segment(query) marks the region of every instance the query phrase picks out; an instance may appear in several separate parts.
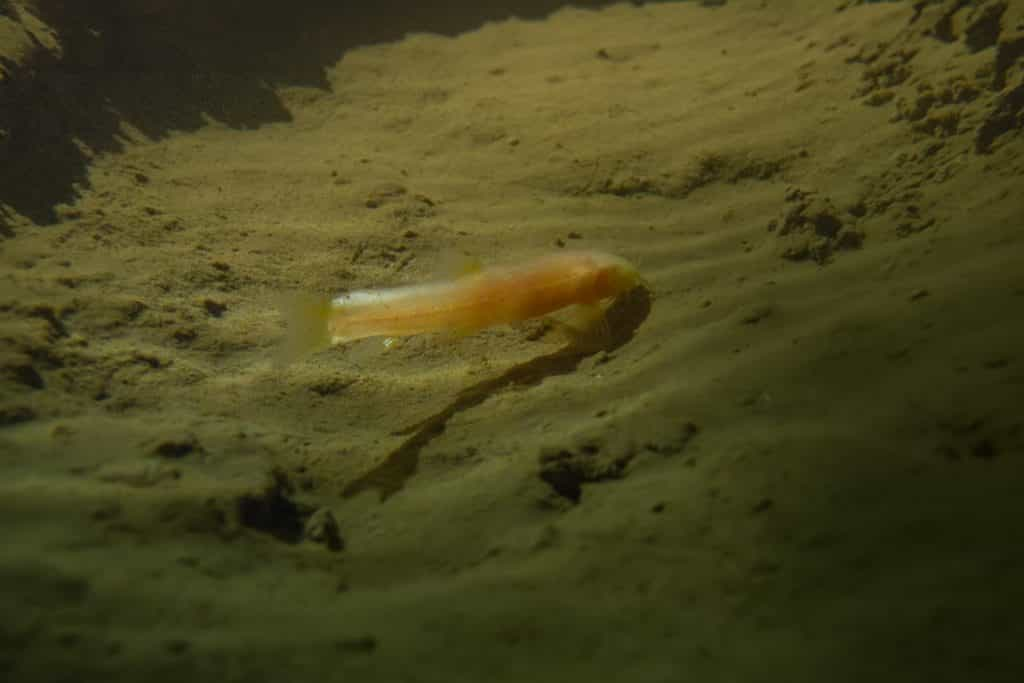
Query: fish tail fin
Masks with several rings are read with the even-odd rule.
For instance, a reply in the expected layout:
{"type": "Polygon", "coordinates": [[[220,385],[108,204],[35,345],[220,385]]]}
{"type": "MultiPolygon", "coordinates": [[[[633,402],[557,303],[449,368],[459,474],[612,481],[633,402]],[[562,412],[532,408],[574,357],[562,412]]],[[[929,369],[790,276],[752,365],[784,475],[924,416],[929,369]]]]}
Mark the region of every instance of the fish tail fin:
{"type": "Polygon", "coordinates": [[[311,295],[291,294],[282,297],[277,303],[285,321],[287,330],[286,335],[274,358],[275,366],[281,368],[309,354],[329,347],[331,343],[331,335],[328,324],[332,308],[330,299],[311,295]]]}

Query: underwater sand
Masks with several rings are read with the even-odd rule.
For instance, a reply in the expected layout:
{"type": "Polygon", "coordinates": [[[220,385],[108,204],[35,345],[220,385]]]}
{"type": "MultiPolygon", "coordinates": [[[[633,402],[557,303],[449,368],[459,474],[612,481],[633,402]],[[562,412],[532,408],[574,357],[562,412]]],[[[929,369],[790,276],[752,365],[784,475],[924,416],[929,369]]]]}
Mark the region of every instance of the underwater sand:
{"type": "Polygon", "coordinates": [[[1024,2],[845,2],[817,0],[641,3],[575,8],[531,1],[510,9],[383,3],[380,12],[314,9],[312,3],[110,2],[101,10],[8,0],[0,3],[0,670],[3,681],[602,681],[1020,681],[1024,627],[1024,2]],[[282,294],[397,285],[440,277],[460,258],[507,264],[568,247],[605,250],[633,261],[651,284],[613,307],[614,344],[577,354],[540,321],[463,338],[420,336],[385,350],[378,338],[330,349],[279,370],[271,362],[284,331],[275,303],[282,294]]]}

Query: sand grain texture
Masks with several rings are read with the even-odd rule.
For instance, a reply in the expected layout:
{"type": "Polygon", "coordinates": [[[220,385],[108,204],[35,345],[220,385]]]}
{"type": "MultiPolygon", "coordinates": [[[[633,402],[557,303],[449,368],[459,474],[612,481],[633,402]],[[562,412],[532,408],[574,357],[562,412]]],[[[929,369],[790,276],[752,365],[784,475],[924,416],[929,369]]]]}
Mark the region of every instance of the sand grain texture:
{"type": "Polygon", "coordinates": [[[0,529],[0,675],[6,680],[123,680],[608,681],[1013,681],[1020,670],[1024,497],[1024,235],[1024,5],[1020,2],[669,2],[563,7],[538,1],[510,10],[435,13],[385,2],[388,21],[357,10],[183,2],[110,3],[92,12],[52,2],[0,2],[0,529]],[[281,370],[271,361],[283,332],[274,301],[285,291],[326,293],[430,279],[464,256],[505,263],[567,247],[603,249],[636,262],[652,287],[615,308],[616,343],[600,352],[566,353],[541,323],[457,339],[415,338],[385,352],[376,339],[326,351],[281,370]]]}

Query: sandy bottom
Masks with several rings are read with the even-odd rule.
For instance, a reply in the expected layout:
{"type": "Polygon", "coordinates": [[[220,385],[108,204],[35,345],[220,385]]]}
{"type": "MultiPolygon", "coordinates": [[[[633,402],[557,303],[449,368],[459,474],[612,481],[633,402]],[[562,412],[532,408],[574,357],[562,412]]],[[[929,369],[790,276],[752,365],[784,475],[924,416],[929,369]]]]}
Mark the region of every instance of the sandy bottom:
{"type": "Polygon", "coordinates": [[[553,9],[522,20],[501,12],[440,30],[412,15],[398,35],[323,17],[286,46],[255,32],[233,47],[231,25],[159,33],[176,2],[143,2],[146,14],[91,19],[0,1],[3,182],[0,186],[0,674],[5,680],[460,681],[1015,681],[1024,667],[1024,355],[1024,9],[1021,2],[881,3],[733,0],[553,9]],[[463,337],[419,336],[385,350],[378,338],[331,349],[281,369],[271,362],[284,330],[275,302],[287,292],[326,293],[431,280],[465,257],[505,264],[568,248],[602,249],[633,261],[651,284],[610,311],[616,344],[575,352],[540,322],[463,337]],[[129,34],[135,20],[187,64],[114,62],[110,37],[129,34]],[[242,49],[254,62],[247,71],[225,59],[242,49]],[[344,48],[327,49],[345,29],[344,48]]]}

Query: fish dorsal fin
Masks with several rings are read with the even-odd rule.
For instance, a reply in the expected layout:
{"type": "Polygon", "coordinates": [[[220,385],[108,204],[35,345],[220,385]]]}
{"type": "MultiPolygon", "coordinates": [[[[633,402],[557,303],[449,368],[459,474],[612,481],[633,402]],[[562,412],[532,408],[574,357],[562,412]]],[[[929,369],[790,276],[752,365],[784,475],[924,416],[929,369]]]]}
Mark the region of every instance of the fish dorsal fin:
{"type": "Polygon", "coordinates": [[[480,258],[456,251],[441,254],[434,263],[434,269],[440,280],[444,281],[456,280],[477,275],[483,268],[483,264],[480,258]]]}
{"type": "Polygon", "coordinates": [[[434,260],[432,268],[440,281],[447,281],[460,280],[471,277],[483,269],[483,263],[478,257],[456,250],[444,250],[434,260]]]}
{"type": "Polygon", "coordinates": [[[476,257],[465,257],[457,261],[453,276],[458,279],[472,276],[477,274],[482,271],[483,267],[480,259],[476,257]]]}

